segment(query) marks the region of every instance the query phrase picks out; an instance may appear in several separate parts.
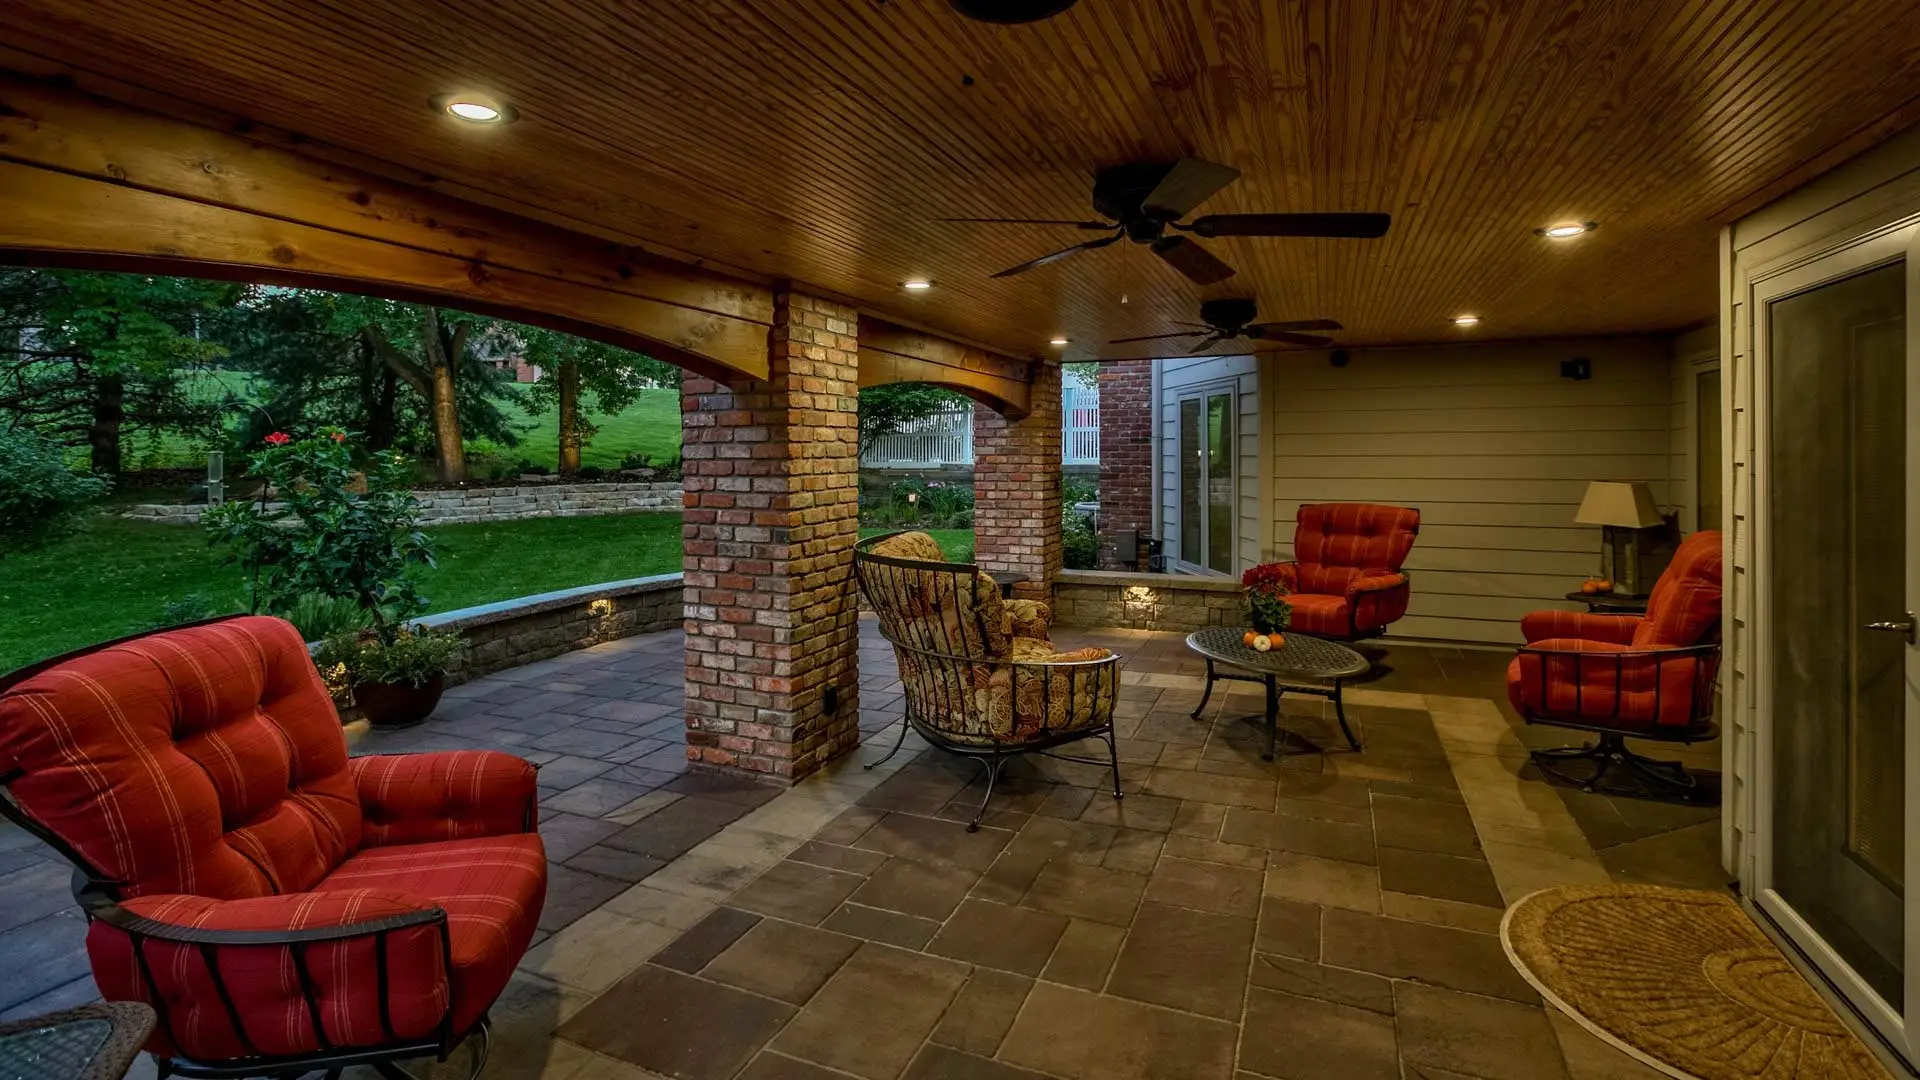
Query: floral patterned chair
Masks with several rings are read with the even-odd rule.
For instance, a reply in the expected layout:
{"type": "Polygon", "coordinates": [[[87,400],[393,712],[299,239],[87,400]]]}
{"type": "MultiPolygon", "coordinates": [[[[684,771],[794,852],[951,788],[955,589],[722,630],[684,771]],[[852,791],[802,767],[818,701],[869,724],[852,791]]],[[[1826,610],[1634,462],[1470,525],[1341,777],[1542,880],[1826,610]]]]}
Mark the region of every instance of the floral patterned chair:
{"type": "Polygon", "coordinates": [[[898,532],[863,540],[856,546],[855,569],[862,592],[879,617],[882,634],[894,647],[906,700],[906,720],[924,739],[946,751],[980,759],[987,768],[987,793],[969,829],[977,829],[1001,771],[1013,756],[1054,748],[1083,738],[1101,738],[1107,743],[1116,799],[1121,797],[1113,722],[1121,658],[1103,647],[1058,652],[1047,637],[1051,614],[1044,602],[1003,599],[995,582],[972,565],[946,562],[936,542],[925,532],[898,532]]]}

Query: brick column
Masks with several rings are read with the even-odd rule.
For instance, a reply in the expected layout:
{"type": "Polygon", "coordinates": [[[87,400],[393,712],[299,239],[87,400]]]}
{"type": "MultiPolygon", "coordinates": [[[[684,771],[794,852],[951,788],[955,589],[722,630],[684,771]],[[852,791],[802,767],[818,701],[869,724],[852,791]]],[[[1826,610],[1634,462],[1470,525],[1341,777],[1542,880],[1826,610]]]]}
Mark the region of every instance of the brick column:
{"type": "Polygon", "coordinates": [[[1099,498],[1100,565],[1104,569],[1132,569],[1117,562],[1113,549],[1113,538],[1136,529],[1151,536],[1153,519],[1152,400],[1152,360],[1103,361],[1098,368],[1100,466],[1098,486],[1099,498]]]}
{"type": "Polygon", "coordinates": [[[1035,364],[1029,416],[1014,421],[983,405],[976,405],[974,418],[975,560],[983,569],[1018,571],[1031,579],[1015,588],[1018,597],[1051,601],[1052,583],[1062,565],[1061,371],[1058,365],[1035,364]]]}
{"type": "Polygon", "coordinates": [[[690,375],[683,378],[684,566],[687,754],[694,763],[789,781],[798,780],[858,744],[857,602],[850,557],[857,530],[858,427],[856,311],[796,292],[777,293],[768,378],[723,384],[690,375]]]}

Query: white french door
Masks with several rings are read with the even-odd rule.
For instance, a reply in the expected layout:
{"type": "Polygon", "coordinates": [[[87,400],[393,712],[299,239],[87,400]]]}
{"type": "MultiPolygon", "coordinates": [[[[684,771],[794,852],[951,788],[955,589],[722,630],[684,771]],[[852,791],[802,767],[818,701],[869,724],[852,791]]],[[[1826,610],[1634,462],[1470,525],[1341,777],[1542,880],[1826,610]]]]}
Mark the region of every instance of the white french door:
{"type": "Polygon", "coordinates": [[[1232,573],[1234,569],[1235,535],[1237,512],[1235,465],[1235,397],[1231,388],[1201,391],[1178,398],[1179,495],[1179,543],[1176,557],[1184,570],[1202,573],[1232,573]]]}
{"type": "Polygon", "coordinates": [[[1754,483],[1756,732],[1749,892],[1757,906],[1881,1035],[1914,1060],[1920,1003],[1920,929],[1905,884],[1919,881],[1920,663],[1912,622],[1920,608],[1920,439],[1911,434],[1920,419],[1920,261],[1914,225],[1882,233],[1758,280],[1753,284],[1755,475],[1754,483]]]}

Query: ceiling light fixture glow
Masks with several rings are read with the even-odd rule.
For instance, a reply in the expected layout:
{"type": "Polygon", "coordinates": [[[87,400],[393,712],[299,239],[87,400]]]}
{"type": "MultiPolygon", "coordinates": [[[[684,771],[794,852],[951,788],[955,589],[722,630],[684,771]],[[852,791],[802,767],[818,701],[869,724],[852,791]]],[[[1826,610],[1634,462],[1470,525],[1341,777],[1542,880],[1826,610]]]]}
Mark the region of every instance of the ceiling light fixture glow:
{"type": "Polygon", "coordinates": [[[1457,326],[1462,327],[1470,327],[1477,326],[1480,321],[1480,317],[1472,314],[1463,314],[1453,318],[1452,322],[1457,326]]]}
{"type": "Polygon", "coordinates": [[[1050,344],[1057,347],[1069,344],[1069,338],[1062,336],[1056,336],[1050,340],[1050,344]]]}
{"type": "Polygon", "coordinates": [[[432,108],[462,121],[478,125],[490,125],[510,122],[517,119],[518,113],[513,108],[485,95],[466,93],[437,95],[429,101],[432,108]]]}
{"type": "Polygon", "coordinates": [[[1560,240],[1571,239],[1585,234],[1597,228],[1597,223],[1569,221],[1558,223],[1536,230],[1537,234],[1549,239],[1560,240]]]}
{"type": "Polygon", "coordinates": [[[930,280],[922,278],[914,278],[906,280],[902,284],[902,288],[911,291],[922,291],[930,289],[933,286],[930,280]]]}

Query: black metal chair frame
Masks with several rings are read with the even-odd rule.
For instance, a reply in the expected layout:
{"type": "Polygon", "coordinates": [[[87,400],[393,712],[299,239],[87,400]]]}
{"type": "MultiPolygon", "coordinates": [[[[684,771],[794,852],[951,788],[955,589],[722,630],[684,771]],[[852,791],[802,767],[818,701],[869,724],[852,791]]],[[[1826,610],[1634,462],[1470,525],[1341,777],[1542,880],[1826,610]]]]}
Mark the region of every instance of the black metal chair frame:
{"type": "MultiPolygon", "coordinates": [[[[1030,753],[1082,764],[1110,766],[1115,800],[1123,797],[1111,707],[1102,722],[1057,731],[1046,728],[1054,700],[1052,677],[1066,671],[1068,692],[1066,715],[1070,720],[1078,711],[1078,670],[1092,670],[1094,703],[1103,692],[1117,706],[1121,657],[1051,663],[1022,662],[968,653],[965,641],[954,642],[940,619],[926,620],[930,639],[925,645],[912,642],[903,600],[890,585],[868,570],[877,564],[929,575],[929,598],[936,611],[949,604],[959,607],[975,588],[977,567],[971,564],[924,561],[872,553],[873,546],[901,532],[873,536],[856,544],[854,566],[859,588],[880,620],[882,635],[894,648],[903,669],[904,722],[893,749],[864,768],[871,769],[893,757],[903,747],[908,726],[942,751],[980,761],[985,769],[986,789],[979,809],[966,828],[978,831],[997,781],[1011,759],[1030,753]],[[1007,668],[1010,715],[1014,716],[1023,679],[1038,679],[1042,704],[1040,731],[1021,738],[968,734],[989,740],[985,744],[955,738],[953,726],[938,723],[940,714],[959,715],[970,707],[965,701],[921,701],[921,688],[904,677],[910,658],[925,669],[949,668],[947,676],[928,680],[945,690],[970,684],[976,667],[1007,668]],[[1101,738],[1109,749],[1109,762],[1052,752],[1057,747],[1086,738],[1101,738]]],[[[972,604],[978,641],[986,641],[987,629],[979,605],[972,604]]]]}
{"type": "Polygon", "coordinates": [[[1711,718],[1721,647],[1717,641],[1693,646],[1598,653],[1524,646],[1519,652],[1541,656],[1541,679],[1534,702],[1522,702],[1521,717],[1528,723],[1588,732],[1598,737],[1586,745],[1533,750],[1530,755],[1541,772],[1592,793],[1694,799],[1700,790],[1698,779],[1679,762],[1661,761],[1636,753],[1625,745],[1628,738],[1688,744],[1717,738],[1720,730],[1711,718]],[[1618,721],[1626,691],[1623,687],[1629,662],[1651,663],[1652,716],[1660,717],[1666,665],[1684,660],[1694,662],[1687,724],[1648,723],[1630,728],[1618,721]],[[1550,665],[1557,658],[1572,658],[1575,701],[1574,718],[1543,714],[1550,665]],[[1584,711],[1589,663],[1611,671],[1611,711],[1605,715],[1589,715],[1584,711]],[[1593,772],[1584,778],[1565,771],[1564,764],[1575,761],[1593,762],[1593,772]],[[1627,786],[1600,784],[1617,769],[1632,781],[1627,786]]]}
{"type": "MultiPolygon", "coordinates": [[[[1350,677],[1332,677],[1330,688],[1307,685],[1290,680],[1274,673],[1256,673],[1242,674],[1231,671],[1219,671],[1213,658],[1205,657],[1206,673],[1202,699],[1191,714],[1192,719],[1200,719],[1209,701],[1214,684],[1218,681],[1238,681],[1259,684],[1265,686],[1268,744],[1262,760],[1271,761],[1276,757],[1281,730],[1278,720],[1280,699],[1288,692],[1326,698],[1333,703],[1340,728],[1351,749],[1358,752],[1362,747],[1352,730],[1344,711],[1343,685],[1350,677]]],[[[1298,739],[1305,747],[1299,753],[1319,753],[1321,748],[1290,729],[1286,733],[1289,740],[1298,739]]]]}
{"type": "MultiPolygon", "coordinates": [[[[485,1013],[468,1030],[453,1030],[451,994],[431,1038],[400,1039],[394,1035],[388,1000],[387,939],[395,931],[424,926],[437,928],[444,971],[453,971],[446,911],[436,907],[339,926],[296,930],[207,930],[174,925],[136,915],[118,906],[120,883],[103,874],[65,840],[40,823],[14,800],[8,787],[21,773],[0,774],[0,814],[55,850],[74,867],[73,892],[88,922],[100,921],[127,934],[159,1026],[173,1046],[181,1045],[146,957],[145,941],[156,941],[197,947],[234,1031],[251,1053],[247,1057],[217,1062],[154,1055],[160,1079],[176,1076],[211,1080],[244,1080],[257,1077],[296,1078],[321,1070],[331,1080],[352,1066],[367,1065],[389,1080],[412,1080],[396,1062],[431,1056],[444,1063],[461,1043],[472,1039],[471,1080],[483,1071],[491,1048],[490,1020],[485,1013]],[[297,1055],[259,1054],[247,1034],[235,1000],[216,961],[219,949],[239,947],[287,948],[321,1049],[297,1055]],[[381,1027],[388,1041],[372,1046],[339,1047],[328,1040],[316,986],[305,961],[312,946],[366,935],[374,936],[381,1027]]],[[[0,676],[0,694],[61,663],[161,632],[146,631],[65,653],[0,676]]],[[[207,625],[242,616],[226,615],[166,629],[207,625]]],[[[528,805],[525,825],[531,832],[534,805],[528,805]]]]}

